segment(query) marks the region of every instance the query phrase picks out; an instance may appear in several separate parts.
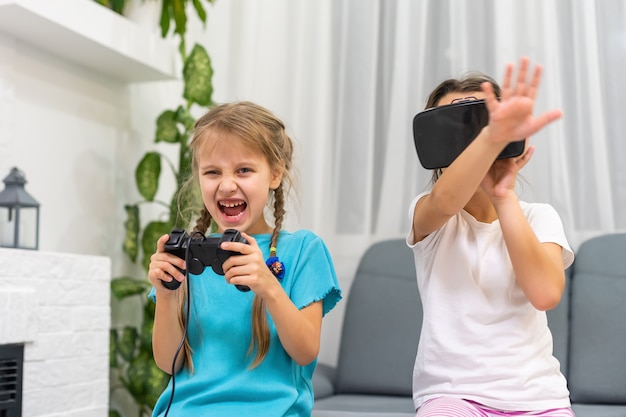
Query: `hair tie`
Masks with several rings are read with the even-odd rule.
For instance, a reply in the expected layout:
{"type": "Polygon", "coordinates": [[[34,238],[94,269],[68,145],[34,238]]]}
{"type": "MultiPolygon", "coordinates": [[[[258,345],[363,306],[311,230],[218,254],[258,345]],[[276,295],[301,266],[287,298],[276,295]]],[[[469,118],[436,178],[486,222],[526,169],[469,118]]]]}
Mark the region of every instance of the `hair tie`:
{"type": "Polygon", "coordinates": [[[284,276],[285,270],[284,264],[282,263],[276,255],[277,251],[276,247],[270,247],[270,257],[267,259],[266,264],[270,270],[276,277],[280,282],[284,276]]]}

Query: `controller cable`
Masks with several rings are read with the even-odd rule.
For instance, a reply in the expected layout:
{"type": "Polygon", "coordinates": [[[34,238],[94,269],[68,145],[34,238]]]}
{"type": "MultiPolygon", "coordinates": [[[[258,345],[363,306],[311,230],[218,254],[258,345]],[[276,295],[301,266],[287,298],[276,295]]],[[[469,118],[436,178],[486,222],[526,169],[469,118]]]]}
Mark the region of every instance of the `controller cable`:
{"type": "MultiPolygon", "coordinates": [[[[190,286],[188,268],[185,272],[185,276],[187,295],[186,315],[183,326],[183,332],[181,340],[179,345],[175,353],[172,363],[172,370],[171,377],[172,385],[170,398],[166,409],[163,417],[167,417],[174,397],[175,389],[175,371],[176,361],[180,352],[183,347],[187,332],[189,319],[190,315],[190,286]]],[[[186,252],[186,258],[188,254],[188,249],[186,252]]]]}

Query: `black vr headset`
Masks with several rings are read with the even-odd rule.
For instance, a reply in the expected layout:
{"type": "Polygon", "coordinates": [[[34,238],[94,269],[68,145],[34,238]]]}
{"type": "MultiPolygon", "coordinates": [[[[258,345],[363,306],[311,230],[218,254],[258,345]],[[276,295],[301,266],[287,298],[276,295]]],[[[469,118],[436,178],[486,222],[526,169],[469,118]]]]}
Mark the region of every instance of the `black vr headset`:
{"type": "MultiPolygon", "coordinates": [[[[426,169],[433,169],[444,168],[450,165],[457,157],[478,135],[482,129],[488,124],[489,116],[484,100],[468,100],[456,103],[430,108],[419,113],[413,118],[413,132],[414,142],[420,163],[426,169]]],[[[525,145],[525,139],[509,143],[496,159],[515,157],[523,153],[525,145]]]]}

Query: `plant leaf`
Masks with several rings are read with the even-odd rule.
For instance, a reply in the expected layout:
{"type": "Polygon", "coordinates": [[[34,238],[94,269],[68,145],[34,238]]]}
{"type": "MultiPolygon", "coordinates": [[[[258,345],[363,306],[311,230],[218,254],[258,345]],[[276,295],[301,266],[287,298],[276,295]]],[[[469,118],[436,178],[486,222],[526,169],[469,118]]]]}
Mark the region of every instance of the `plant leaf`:
{"type": "Polygon", "coordinates": [[[140,349],[145,350],[152,351],[152,333],[156,303],[149,301],[144,304],[143,313],[143,321],[140,332],[140,349]]]}
{"type": "Polygon", "coordinates": [[[136,328],[131,326],[125,326],[122,332],[122,337],[118,341],[118,345],[120,356],[127,362],[131,362],[135,358],[136,354],[135,350],[137,345],[138,333],[136,328]]]}
{"type": "Polygon", "coordinates": [[[146,352],[142,352],[130,362],[127,371],[127,388],[137,403],[138,404],[146,404],[146,391],[145,387],[148,376],[148,361],[146,352]]]}
{"type": "Polygon", "coordinates": [[[146,225],[143,232],[142,238],[143,260],[142,265],[147,272],[149,268],[150,257],[156,249],[156,242],[163,234],[169,234],[171,230],[171,226],[169,222],[153,221],[146,225]]]}
{"type": "Polygon", "coordinates": [[[179,46],[178,48],[180,56],[183,62],[186,61],[186,56],[187,58],[186,51],[186,44],[185,39],[182,35],[180,38],[179,46]]]}
{"type": "MultiPolygon", "coordinates": [[[[175,120],[180,123],[184,126],[186,132],[191,131],[194,127],[195,119],[188,110],[181,105],[177,109],[175,115],[175,120]]],[[[177,138],[180,143],[181,139],[177,138]]],[[[185,141],[186,143],[186,138],[185,141]]]]}
{"type": "Polygon", "coordinates": [[[177,112],[170,110],[164,110],[158,117],[156,123],[156,127],[155,142],[158,143],[159,142],[176,143],[178,142],[179,132],[177,125],[177,120],[178,110],[177,112]]]}
{"type": "Polygon", "coordinates": [[[113,294],[117,299],[121,300],[127,297],[145,293],[147,289],[152,287],[151,283],[147,281],[140,280],[129,277],[121,277],[111,280],[111,290],[113,294]]]}
{"type": "Polygon", "coordinates": [[[201,106],[209,106],[212,101],[212,95],[213,91],[212,80],[213,71],[210,58],[208,54],[204,48],[198,44],[195,44],[190,54],[185,61],[183,70],[184,90],[183,97],[189,101],[196,103],[201,106]]]}
{"type": "Polygon", "coordinates": [[[185,7],[186,0],[172,0],[173,15],[176,26],[175,28],[175,32],[181,35],[183,39],[186,32],[186,27],[187,19],[185,7]]]}
{"type": "Polygon", "coordinates": [[[158,189],[160,172],[161,172],[161,158],[158,152],[147,152],[136,168],[135,177],[138,190],[144,199],[148,201],[153,201],[158,189]]]}
{"type": "Polygon", "coordinates": [[[155,363],[150,354],[148,365],[148,376],[146,380],[147,385],[146,390],[146,402],[152,409],[160,396],[166,388],[170,378],[170,376],[161,370],[155,363]]]}
{"type": "Polygon", "coordinates": [[[198,16],[203,23],[206,23],[206,12],[203,6],[202,5],[200,0],[193,0],[193,5],[196,11],[198,16]]]}
{"type": "Polygon", "coordinates": [[[123,244],[123,251],[129,256],[133,263],[136,262],[138,254],[139,230],[140,226],[139,211],[139,207],[136,205],[125,205],[124,207],[126,212],[127,218],[124,223],[125,229],[125,236],[123,244]]]}
{"type": "Polygon", "coordinates": [[[115,368],[119,366],[117,361],[118,345],[118,335],[116,329],[110,329],[110,340],[109,338],[110,344],[109,354],[110,360],[110,367],[115,368]]]}
{"type": "Polygon", "coordinates": [[[161,35],[163,39],[166,37],[169,31],[170,27],[171,16],[170,12],[171,4],[171,0],[162,0],[162,4],[160,20],[161,35]]]}
{"type": "Polygon", "coordinates": [[[148,404],[152,408],[166,387],[169,380],[169,376],[159,369],[154,362],[151,352],[142,352],[130,363],[127,374],[127,387],[136,401],[140,404],[148,404]]]}
{"type": "Polygon", "coordinates": [[[111,9],[122,16],[124,8],[126,1],[127,0],[110,0],[111,9]]]}

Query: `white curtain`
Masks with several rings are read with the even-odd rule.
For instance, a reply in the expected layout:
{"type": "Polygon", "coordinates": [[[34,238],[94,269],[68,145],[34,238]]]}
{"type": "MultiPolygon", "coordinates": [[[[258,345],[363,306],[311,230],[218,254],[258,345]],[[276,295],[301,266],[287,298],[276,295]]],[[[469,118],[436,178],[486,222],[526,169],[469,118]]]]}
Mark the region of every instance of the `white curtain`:
{"type": "MultiPolygon", "coordinates": [[[[523,200],[551,203],[561,214],[569,240],[575,250],[582,241],[597,234],[626,231],[626,118],[623,113],[626,97],[626,0],[299,0],[218,0],[210,11],[207,30],[197,37],[208,47],[215,64],[216,101],[251,99],[274,110],[288,125],[298,145],[298,168],[301,181],[299,205],[292,211],[300,214],[290,219],[292,227],[308,227],[323,236],[333,254],[343,287],[347,291],[358,258],[370,243],[384,238],[405,236],[409,227],[407,209],[412,198],[428,186],[431,173],[420,167],[412,140],[411,118],[424,107],[427,95],[439,82],[469,70],[481,70],[501,81],[505,64],[526,56],[545,68],[535,111],[560,108],[565,116],[530,139],[538,147],[531,163],[524,170],[519,192],[523,200]]],[[[335,347],[330,342],[325,356],[332,359],[335,347]]],[[[327,331],[337,334],[337,324],[327,331]]]]}

